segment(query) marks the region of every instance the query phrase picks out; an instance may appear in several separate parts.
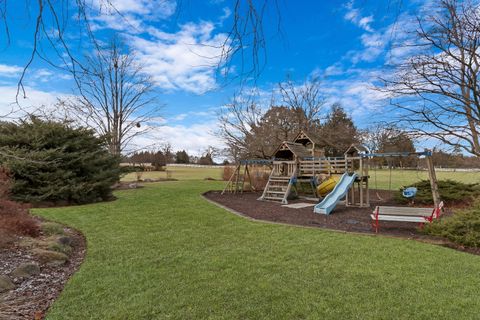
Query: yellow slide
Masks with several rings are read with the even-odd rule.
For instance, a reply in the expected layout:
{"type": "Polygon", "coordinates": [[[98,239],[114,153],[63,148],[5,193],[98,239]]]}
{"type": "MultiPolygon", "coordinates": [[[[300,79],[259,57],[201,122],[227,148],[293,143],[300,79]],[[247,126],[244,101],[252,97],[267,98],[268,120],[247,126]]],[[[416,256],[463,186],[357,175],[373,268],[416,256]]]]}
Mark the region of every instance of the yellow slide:
{"type": "Polygon", "coordinates": [[[317,194],[323,197],[330,193],[338,182],[340,178],[339,176],[331,176],[331,177],[323,181],[317,188],[317,194]]]}

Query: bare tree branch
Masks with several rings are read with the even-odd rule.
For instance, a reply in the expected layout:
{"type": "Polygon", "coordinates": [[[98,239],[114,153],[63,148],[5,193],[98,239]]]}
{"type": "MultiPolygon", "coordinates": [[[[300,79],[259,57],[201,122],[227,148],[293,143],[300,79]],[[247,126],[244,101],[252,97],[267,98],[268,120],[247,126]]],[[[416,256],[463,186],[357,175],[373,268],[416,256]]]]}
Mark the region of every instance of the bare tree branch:
{"type": "Polygon", "coordinates": [[[146,132],[149,128],[146,124],[153,117],[157,116],[162,106],[157,104],[153,94],[154,86],[151,78],[144,73],[142,67],[135,62],[133,53],[123,52],[119,41],[114,38],[108,48],[98,49],[93,56],[86,57],[86,63],[81,74],[77,74],[79,97],[73,101],[63,101],[60,105],[65,108],[67,112],[71,117],[96,130],[99,135],[106,136],[110,150],[114,154],[120,154],[133,138],[146,132]]]}
{"type": "Polygon", "coordinates": [[[398,66],[394,77],[389,79],[382,79],[384,86],[378,89],[390,94],[392,98],[391,104],[404,111],[399,123],[404,124],[413,136],[432,138],[454,148],[459,148],[463,151],[480,157],[480,87],[479,80],[480,58],[480,5],[472,1],[442,0],[439,5],[439,10],[424,18],[419,17],[416,34],[419,53],[398,66]]]}

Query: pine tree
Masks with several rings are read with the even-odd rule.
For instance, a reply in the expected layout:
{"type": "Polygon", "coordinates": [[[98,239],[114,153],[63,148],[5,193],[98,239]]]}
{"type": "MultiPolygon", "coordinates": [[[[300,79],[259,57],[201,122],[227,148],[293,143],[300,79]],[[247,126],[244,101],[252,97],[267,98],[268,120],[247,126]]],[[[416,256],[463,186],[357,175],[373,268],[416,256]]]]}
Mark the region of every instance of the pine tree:
{"type": "Polygon", "coordinates": [[[14,183],[12,187],[12,198],[19,201],[36,203],[45,201],[54,202],[83,203],[105,200],[112,197],[111,190],[112,185],[120,180],[119,157],[111,155],[107,149],[105,140],[95,136],[92,130],[81,128],[74,128],[67,123],[42,120],[38,118],[32,117],[17,123],[0,123],[0,162],[9,168],[14,178],[14,183]]]}
{"type": "Polygon", "coordinates": [[[179,163],[186,164],[190,163],[189,156],[185,150],[181,150],[183,151],[178,151],[176,154],[176,163],[179,163]]]}

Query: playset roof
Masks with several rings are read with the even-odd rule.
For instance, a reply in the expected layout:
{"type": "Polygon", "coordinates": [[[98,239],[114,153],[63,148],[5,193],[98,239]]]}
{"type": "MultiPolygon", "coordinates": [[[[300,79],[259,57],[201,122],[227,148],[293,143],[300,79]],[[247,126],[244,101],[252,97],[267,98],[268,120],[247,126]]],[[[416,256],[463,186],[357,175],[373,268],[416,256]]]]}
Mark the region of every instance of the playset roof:
{"type": "Polygon", "coordinates": [[[350,155],[356,153],[361,154],[365,154],[369,153],[369,150],[364,146],[360,144],[352,144],[344,153],[344,155],[350,155]]]}
{"type": "Polygon", "coordinates": [[[332,145],[326,139],[316,133],[304,130],[301,130],[293,140],[293,142],[298,142],[306,139],[313,143],[318,147],[323,147],[332,145]]]}
{"type": "Polygon", "coordinates": [[[310,157],[312,156],[308,149],[305,148],[305,146],[299,143],[284,141],[277,149],[274,154],[275,158],[277,155],[280,151],[290,150],[296,157],[301,158],[305,158],[310,157]]]}

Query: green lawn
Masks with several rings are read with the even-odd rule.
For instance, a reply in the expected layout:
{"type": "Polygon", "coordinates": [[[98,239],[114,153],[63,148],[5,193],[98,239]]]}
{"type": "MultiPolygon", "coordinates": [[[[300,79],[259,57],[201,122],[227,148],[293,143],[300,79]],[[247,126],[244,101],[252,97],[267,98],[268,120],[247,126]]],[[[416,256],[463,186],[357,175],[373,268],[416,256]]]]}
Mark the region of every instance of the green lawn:
{"type": "MultiPolygon", "coordinates": [[[[382,169],[384,170],[375,170],[371,169],[369,172],[370,178],[370,188],[375,189],[377,184],[379,189],[389,189],[390,181],[391,183],[392,189],[398,189],[403,186],[411,184],[423,179],[428,180],[428,174],[426,171],[404,170],[392,170],[390,179],[390,170],[382,169]]],[[[480,183],[480,172],[452,172],[436,171],[437,179],[450,179],[465,183],[480,183]]]]}
{"type": "Polygon", "coordinates": [[[222,183],[203,181],[151,183],[147,188],[117,192],[118,201],[75,207],[33,210],[36,214],[64,223],[82,231],[88,240],[87,256],[79,271],[75,274],[49,312],[47,319],[472,319],[477,318],[480,305],[480,257],[414,241],[371,236],[365,236],[248,221],[207,202],[199,196],[204,190],[221,188],[222,183]]]}
{"type": "MultiPolygon", "coordinates": [[[[390,179],[390,171],[385,169],[381,170],[375,170],[371,169],[369,173],[370,177],[370,188],[389,189],[390,181],[392,190],[398,190],[400,187],[414,183],[422,179],[428,179],[428,175],[426,171],[403,170],[392,170],[390,179]]],[[[202,180],[209,177],[216,179],[221,179],[223,170],[223,167],[215,168],[173,167],[169,167],[170,177],[180,180],[202,180]]],[[[437,171],[437,179],[450,179],[459,181],[465,183],[480,183],[480,172],[445,172],[437,171]]],[[[142,179],[151,178],[149,179],[167,178],[167,172],[152,171],[154,172],[143,172],[142,179]]],[[[122,179],[125,181],[132,181],[136,180],[135,173],[130,173],[122,179]]]]}

